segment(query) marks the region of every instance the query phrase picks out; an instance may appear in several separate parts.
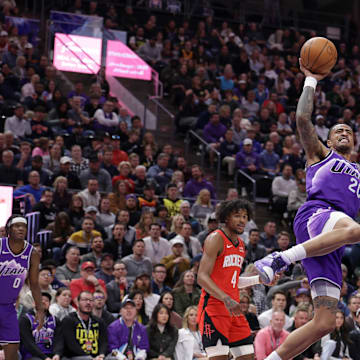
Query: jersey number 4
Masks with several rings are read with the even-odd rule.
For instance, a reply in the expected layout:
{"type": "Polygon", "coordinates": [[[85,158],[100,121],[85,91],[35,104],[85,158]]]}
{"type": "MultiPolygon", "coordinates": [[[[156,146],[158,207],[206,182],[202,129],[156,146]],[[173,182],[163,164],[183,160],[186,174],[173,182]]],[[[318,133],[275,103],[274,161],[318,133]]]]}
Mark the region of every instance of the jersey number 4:
{"type": "Polygon", "coordinates": [[[231,280],[231,283],[233,286],[234,289],[236,287],[238,275],[237,274],[237,269],[236,272],[235,270],[231,280]]]}

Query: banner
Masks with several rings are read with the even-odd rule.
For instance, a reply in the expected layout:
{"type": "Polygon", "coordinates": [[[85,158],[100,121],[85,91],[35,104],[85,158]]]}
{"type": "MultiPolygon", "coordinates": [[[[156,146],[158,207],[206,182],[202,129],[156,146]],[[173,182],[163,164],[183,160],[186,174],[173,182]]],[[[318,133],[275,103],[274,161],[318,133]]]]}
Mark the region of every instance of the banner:
{"type": "Polygon", "coordinates": [[[53,63],[57,70],[91,74],[97,74],[101,65],[101,57],[102,39],[90,37],[57,33],[55,34],[54,55],[53,63]]]}
{"type": "Polygon", "coordinates": [[[106,74],[111,76],[136,79],[145,80],[151,80],[151,67],[134,52],[128,47],[120,41],[108,40],[107,43],[106,68],[106,74]]]}
{"type": "Polygon", "coordinates": [[[0,186],[0,211],[1,215],[0,220],[0,227],[5,226],[7,219],[12,215],[13,201],[13,187],[11,186],[0,186]]]}

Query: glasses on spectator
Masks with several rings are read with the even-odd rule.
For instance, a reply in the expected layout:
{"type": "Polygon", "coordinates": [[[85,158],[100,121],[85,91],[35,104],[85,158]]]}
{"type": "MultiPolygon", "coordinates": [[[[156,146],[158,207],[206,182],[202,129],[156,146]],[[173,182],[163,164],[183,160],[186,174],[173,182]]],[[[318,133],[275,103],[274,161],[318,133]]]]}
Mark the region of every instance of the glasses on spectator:
{"type": "Polygon", "coordinates": [[[101,298],[101,300],[105,299],[105,297],[100,295],[98,296],[94,296],[94,300],[100,300],[101,298]]]}
{"type": "Polygon", "coordinates": [[[94,299],[85,298],[81,298],[83,299],[80,299],[80,301],[85,302],[94,302],[94,299]]]}
{"type": "Polygon", "coordinates": [[[51,273],[42,273],[40,276],[45,278],[49,278],[53,276],[51,273]]]}

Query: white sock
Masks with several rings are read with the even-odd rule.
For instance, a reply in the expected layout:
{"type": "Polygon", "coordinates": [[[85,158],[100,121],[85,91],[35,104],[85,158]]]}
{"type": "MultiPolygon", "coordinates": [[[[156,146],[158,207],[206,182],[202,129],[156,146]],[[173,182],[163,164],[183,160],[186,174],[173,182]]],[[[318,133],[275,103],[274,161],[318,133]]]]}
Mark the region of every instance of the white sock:
{"type": "Polygon", "coordinates": [[[282,360],[279,355],[278,355],[276,351],[273,351],[269,356],[264,359],[267,360],[282,360]]]}
{"type": "Polygon", "coordinates": [[[293,263],[294,263],[297,261],[302,260],[306,258],[306,252],[304,247],[303,244],[299,244],[295,246],[294,246],[291,248],[282,252],[281,254],[283,258],[288,264],[293,263]]]}

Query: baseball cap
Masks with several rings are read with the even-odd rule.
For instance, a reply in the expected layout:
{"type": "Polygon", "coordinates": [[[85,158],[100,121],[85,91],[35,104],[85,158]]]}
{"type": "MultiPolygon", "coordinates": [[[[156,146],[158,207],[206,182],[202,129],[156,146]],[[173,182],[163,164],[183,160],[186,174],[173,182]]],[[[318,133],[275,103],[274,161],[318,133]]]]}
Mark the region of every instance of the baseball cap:
{"type": "Polygon", "coordinates": [[[64,164],[69,163],[71,162],[71,158],[67,156],[63,156],[62,158],[61,156],[60,163],[60,164],[64,164]]]}
{"type": "Polygon", "coordinates": [[[183,247],[184,245],[184,243],[182,239],[178,237],[173,238],[175,239],[170,240],[171,247],[172,246],[176,246],[174,245],[181,244],[183,247]]]}
{"type": "Polygon", "coordinates": [[[299,288],[296,292],[296,296],[303,295],[301,294],[305,294],[309,296],[310,296],[310,292],[309,289],[305,288],[299,288]]]}
{"type": "Polygon", "coordinates": [[[94,212],[96,212],[97,214],[98,210],[95,206],[89,206],[85,208],[85,213],[94,212]]]}
{"type": "Polygon", "coordinates": [[[127,297],[122,301],[121,306],[121,308],[125,307],[128,304],[130,304],[135,307],[136,306],[134,301],[131,299],[127,297]]]}
{"type": "Polygon", "coordinates": [[[250,138],[246,138],[243,143],[243,145],[252,145],[253,143],[251,139],[250,138]]]}
{"type": "Polygon", "coordinates": [[[95,269],[95,264],[93,262],[89,261],[86,261],[82,263],[81,266],[81,270],[87,270],[85,269],[91,268],[95,269]]]}
{"type": "Polygon", "coordinates": [[[114,259],[113,255],[110,253],[103,253],[101,257],[101,262],[108,257],[111,257],[109,258],[114,259]]]}
{"type": "Polygon", "coordinates": [[[125,199],[127,200],[132,198],[133,199],[137,200],[137,198],[135,194],[130,194],[126,195],[126,198],[125,199]]]}

